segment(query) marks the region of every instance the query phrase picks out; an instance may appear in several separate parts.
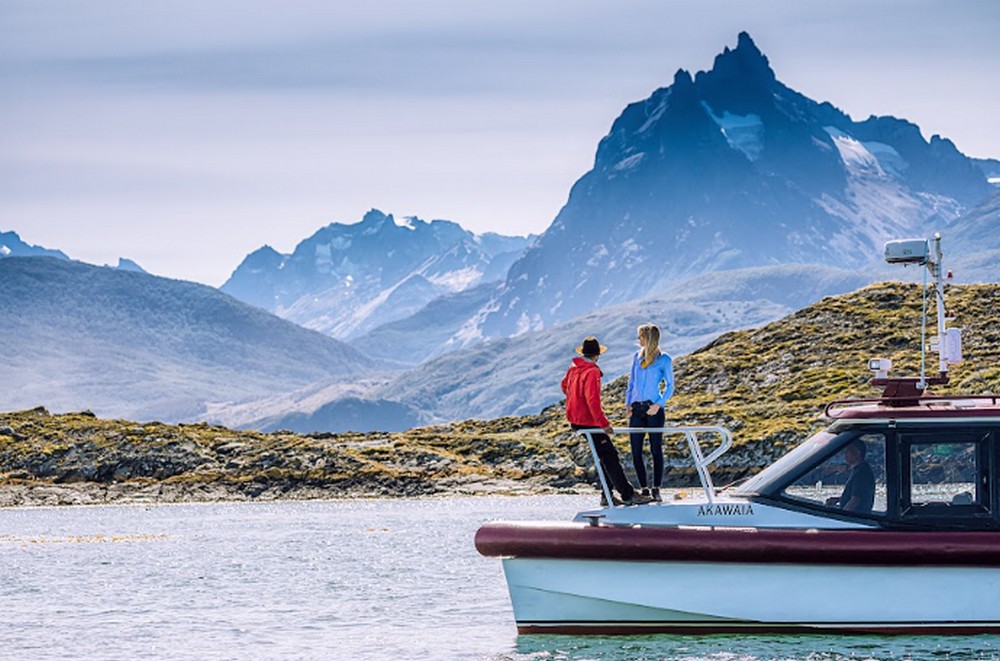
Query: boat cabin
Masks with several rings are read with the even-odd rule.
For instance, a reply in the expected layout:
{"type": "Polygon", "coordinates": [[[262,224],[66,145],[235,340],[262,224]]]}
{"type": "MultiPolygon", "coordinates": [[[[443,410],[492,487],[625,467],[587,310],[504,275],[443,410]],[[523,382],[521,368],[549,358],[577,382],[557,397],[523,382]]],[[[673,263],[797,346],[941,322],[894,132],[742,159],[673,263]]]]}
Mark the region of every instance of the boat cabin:
{"type": "Polygon", "coordinates": [[[731,490],[730,494],[809,514],[844,519],[884,528],[978,530],[1000,529],[1000,396],[973,397],[924,397],[901,406],[886,405],[885,400],[852,400],[830,404],[826,415],[834,421],[827,430],[816,435],[743,484],[731,490]]]}

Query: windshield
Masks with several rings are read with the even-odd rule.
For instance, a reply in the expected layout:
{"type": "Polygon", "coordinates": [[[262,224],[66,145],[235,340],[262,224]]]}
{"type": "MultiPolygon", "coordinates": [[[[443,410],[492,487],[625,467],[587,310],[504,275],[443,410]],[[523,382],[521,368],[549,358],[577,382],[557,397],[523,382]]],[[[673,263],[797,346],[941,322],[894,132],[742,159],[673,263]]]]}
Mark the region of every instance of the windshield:
{"type": "Polygon", "coordinates": [[[773,483],[781,480],[783,476],[795,471],[796,467],[805,464],[812,463],[813,457],[826,451],[837,435],[828,431],[821,431],[799,445],[775,462],[746,482],[734,488],[732,492],[738,495],[751,495],[760,493],[773,483]]]}

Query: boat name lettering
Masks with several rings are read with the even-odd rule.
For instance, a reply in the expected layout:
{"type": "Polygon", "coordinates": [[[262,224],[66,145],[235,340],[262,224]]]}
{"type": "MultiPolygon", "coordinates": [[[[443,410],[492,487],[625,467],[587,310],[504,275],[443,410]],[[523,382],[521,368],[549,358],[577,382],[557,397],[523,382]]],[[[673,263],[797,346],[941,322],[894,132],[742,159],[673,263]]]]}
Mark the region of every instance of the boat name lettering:
{"type": "Polygon", "coordinates": [[[698,511],[698,516],[752,516],[754,513],[751,504],[716,504],[714,505],[700,505],[698,511]]]}

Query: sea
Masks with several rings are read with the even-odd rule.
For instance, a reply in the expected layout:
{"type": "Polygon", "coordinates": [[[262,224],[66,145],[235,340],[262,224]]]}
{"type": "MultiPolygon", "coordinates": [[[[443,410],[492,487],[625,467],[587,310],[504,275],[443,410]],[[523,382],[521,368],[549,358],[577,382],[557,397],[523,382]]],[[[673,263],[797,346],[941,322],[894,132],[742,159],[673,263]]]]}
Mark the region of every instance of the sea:
{"type": "Polygon", "coordinates": [[[878,659],[1000,659],[1000,636],[920,637],[765,635],[582,637],[516,634],[500,560],[479,556],[472,543],[477,527],[490,519],[564,520],[596,503],[596,496],[569,495],[526,497],[494,496],[253,503],[64,507],[0,509],[0,658],[24,660],[61,659],[436,659],[540,660],[659,659],[727,661],[878,659]]]}

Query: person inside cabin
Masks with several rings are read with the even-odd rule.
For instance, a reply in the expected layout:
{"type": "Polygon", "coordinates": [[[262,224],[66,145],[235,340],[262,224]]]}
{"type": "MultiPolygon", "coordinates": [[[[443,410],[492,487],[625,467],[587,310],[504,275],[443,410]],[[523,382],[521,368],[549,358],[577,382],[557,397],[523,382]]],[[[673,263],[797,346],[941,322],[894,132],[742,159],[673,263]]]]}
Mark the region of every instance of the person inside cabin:
{"type": "Polygon", "coordinates": [[[577,354],[561,383],[562,390],[566,397],[566,417],[574,431],[582,429],[601,429],[592,437],[605,479],[619,493],[624,504],[639,504],[651,502],[651,498],[641,496],[628,479],[621,465],[619,457],[610,437],[614,432],[602,409],[601,396],[601,379],[603,374],[597,365],[599,358],[608,349],[592,336],[588,336],[576,349],[577,354]]]}
{"type": "Polygon", "coordinates": [[[860,439],[855,439],[845,448],[844,453],[845,462],[851,467],[851,471],[841,496],[829,498],[825,504],[833,506],[845,511],[864,514],[870,513],[873,507],[875,492],[875,479],[873,471],[866,459],[867,445],[860,439]]]}
{"type": "MultiPolygon", "coordinates": [[[[659,349],[660,329],[654,324],[648,323],[637,327],[637,338],[640,348],[633,356],[626,394],[626,411],[629,427],[638,428],[662,428],[665,421],[664,405],[673,393],[674,383],[671,357],[659,349]]],[[[650,432],[635,432],[630,434],[630,444],[633,463],[642,494],[651,497],[656,501],[661,501],[660,490],[663,478],[664,460],[662,445],[662,433],[650,432]],[[652,490],[650,495],[643,449],[647,435],[653,463],[652,490]]]]}

